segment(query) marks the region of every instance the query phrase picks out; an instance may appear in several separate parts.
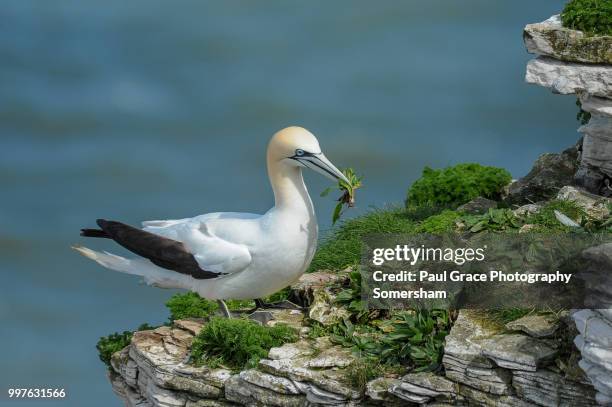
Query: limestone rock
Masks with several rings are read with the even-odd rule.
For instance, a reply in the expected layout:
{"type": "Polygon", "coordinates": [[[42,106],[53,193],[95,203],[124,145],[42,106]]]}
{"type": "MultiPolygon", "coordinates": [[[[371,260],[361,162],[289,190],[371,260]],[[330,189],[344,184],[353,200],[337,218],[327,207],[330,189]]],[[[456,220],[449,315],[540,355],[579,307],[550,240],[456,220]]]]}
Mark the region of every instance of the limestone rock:
{"type": "Polygon", "coordinates": [[[289,299],[295,303],[305,307],[310,306],[314,300],[314,293],[325,288],[332,284],[341,285],[348,280],[348,273],[350,269],[340,272],[330,272],[322,271],[303,274],[298,281],[291,285],[290,290],[289,299]]]}
{"type": "Polygon", "coordinates": [[[554,197],[562,187],[573,183],[575,173],[578,167],[578,148],[574,146],[558,154],[547,153],[542,155],[537,159],[529,173],[524,177],[513,183],[508,186],[508,191],[505,200],[510,204],[516,204],[521,205],[548,200],[554,197]]]}
{"type": "Polygon", "coordinates": [[[371,400],[375,402],[378,402],[386,406],[399,405],[406,404],[403,400],[396,397],[389,392],[390,388],[400,383],[400,379],[381,377],[369,381],[366,385],[365,395],[371,400]]]}
{"type": "Polygon", "coordinates": [[[541,209],[541,205],[530,203],[532,204],[527,204],[523,205],[518,208],[513,210],[513,213],[517,216],[525,216],[538,213],[541,209]]]}
{"type": "Polygon", "coordinates": [[[612,201],[612,200],[595,195],[576,187],[570,186],[564,186],[557,195],[556,199],[561,200],[565,200],[573,202],[583,209],[588,215],[596,219],[601,220],[611,215],[608,206],[612,201]]]}
{"type": "Polygon", "coordinates": [[[592,114],[597,115],[608,117],[612,117],[612,100],[610,99],[598,97],[584,93],[579,95],[582,110],[586,111],[592,114]]]}
{"type": "Polygon", "coordinates": [[[443,377],[430,373],[412,373],[402,377],[400,381],[394,384],[390,387],[389,392],[397,397],[410,402],[422,404],[431,400],[451,402],[457,399],[457,387],[455,383],[443,377]]]}
{"type": "Polygon", "coordinates": [[[172,327],[165,326],[152,330],[134,333],[131,344],[120,352],[115,353],[112,357],[112,368],[117,374],[112,381],[114,388],[128,405],[144,405],[141,399],[153,406],[185,406],[192,398],[218,400],[222,396],[224,383],[232,374],[226,369],[210,369],[206,367],[197,367],[187,364],[189,351],[195,332],[200,332],[201,322],[186,320],[188,321],[176,321],[172,327]]]}
{"type": "Polygon", "coordinates": [[[488,358],[483,355],[481,342],[496,334],[497,330],[482,322],[482,318],[477,311],[461,310],[449,334],[446,338],[446,343],[443,361],[446,372],[446,377],[451,380],[496,395],[508,394],[511,387],[511,377],[510,373],[495,366],[488,358]]]}
{"type": "Polygon", "coordinates": [[[587,36],[583,32],[563,27],[559,15],[555,15],[540,23],[529,24],[524,28],[523,38],[528,52],[536,54],[548,56],[565,61],[589,63],[602,64],[612,64],[612,36],[587,36]]]}
{"type": "Polygon", "coordinates": [[[581,165],[587,165],[598,169],[609,177],[612,176],[612,118],[608,117],[593,115],[587,124],[580,127],[578,131],[584,135],[582,147],[581,165]]]}
{"type": "Polygon", "coordinates": [[[546,406],[572,407],[589,406],[595,406],[595,392],[592,387],[565,379],[559,374],[544,369],[535,372],[517,371],[513,371],[513,385],[517,392],[518,396],[539,405],[546,406]]]}
{"type": "Polygon", "coordinates": [[[486,212],[490,209],[497,208],[497,202],[483,197],[478,197],[458,207],[457,210],[471,214],[482,214],[486,212]]]}
{"type": "Polygon", "coordinates": [[[612,98],[612,70],[609,66],[601,65],[585,65],[574,63],[560,61],[549,57],[541,56],[529,61],[527,65],[526,78],[526,82],[549,88],[555,93],[566,94],[574,94],[584,92],[596,96],[606,98],[612,98]]]}
{"type": "Polygon", "coordinates": [[[514,334],[502,334],[483,340],[481,343],[483,355],[493,360],[498,366],[509,369],[516,370],[536,371],[541,366],[552,360],[559,352],[542,341],[524,335],[514,334]]]}
{"type": "Polygon", "coordinates": [[[283,392],[277,392],[245,380],[242,374],[232,376],[226,383],[225,388],[225,396],[227,400],[238,403],[242,405],[256,405],[286,407],[299,407],[304,405],[306,397],[298,393],[294,394],[283,392]]]}
{"type": "Polygon", "coordinates": [[[271,375],[289,379],[296,385],[309,401],[318,400],[325,400],[336,403],[347,402],[361,398],[361,392],[353,387],[346,379],[346,368],[355,360],[349,349],[332,344],[325,336],[314,341],[310,340],[303,340],[293,344],[287,344],[280,348],[272,348],[269,354],[270,358],[260,360],[258,370],[271,375]]]}
{"type": "Polygon", "coordinates": [[[458,388],[460,393],[466,400],[468,406],[514,407],[534,407],[532,402],[525,401],[513,395],[497,395],[478,390],[469,386],[462,385],[458,388]]]}
{"type": "Polygon", "coordinates": [[[309,309],[309,318],[326,326],[332,325],[339,322],[343,319],[349,317],[349,312],[345,309],[334,304],[334,297],[327,289],[319,289],[314,291],[313,295],[313,299],[309,309]]]}
{"type": "Polygon", "coordinates": [[[505,325],[508,330],[517,331],[521,331],[535,338],[543,338],[552,336],[556,332],[560,325],[558,320],[549,316],[543,315],[529,315],[510,322],[505,325]]]}
{"type": "Polygon", "coordinates": [[[611,372],[596,364],[590,362],[584,359],[579,362],[580,369],[581,368],[589,378],[595,389],[600,393],[612,398],[612,374],[611,372]]]}

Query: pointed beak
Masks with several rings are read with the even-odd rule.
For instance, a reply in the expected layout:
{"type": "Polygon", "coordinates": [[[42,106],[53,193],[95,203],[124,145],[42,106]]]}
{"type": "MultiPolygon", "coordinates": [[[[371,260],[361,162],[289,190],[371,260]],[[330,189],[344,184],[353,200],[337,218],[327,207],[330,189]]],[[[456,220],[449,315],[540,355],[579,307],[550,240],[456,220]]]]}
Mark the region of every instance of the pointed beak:
{"type": "Polygon", "coordinates": [[[299,157],[293,157],[298,161],[305,166],[319,173],[332,180],[336,181],[341,180],[349,184],[351,183],[342,172],[338,169],[327,159],[323,153],[316,154],[309,154],[299,157]]]}

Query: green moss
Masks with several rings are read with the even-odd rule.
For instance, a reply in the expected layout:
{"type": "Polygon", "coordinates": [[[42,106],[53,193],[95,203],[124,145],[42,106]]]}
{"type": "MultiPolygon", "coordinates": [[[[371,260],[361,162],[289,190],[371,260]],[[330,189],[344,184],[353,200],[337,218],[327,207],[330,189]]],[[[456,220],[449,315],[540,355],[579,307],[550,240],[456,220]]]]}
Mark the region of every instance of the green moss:
{"type": "Polygon", "coordinates": [[[561,14],[561,18],[563,26],[582,31],[588,34],[595,35],[612,35],[612,0],[570,0],[566,5],[561,14]]]}
{"type": "Polygon", "coordinates": [[[413,183],[409,190],[406,202],[406,206],[424,205],[458,206],[480,196],[491,199],[497,199],[503,187],[511,181],[511,175],[505,170],[500,168],[483,166],[475,163],[466,163],[438,170],[434,170],[428,167],[423,170],[422,177],[413,183]]]}
{"type": "Polygon", "coordinates": [[[414,231],[415,224],[411,217],[411,213],[402,208],[393,208],[389,209],[375,209],[362,216],[341,222],[340,226],[332,231],[330,235],[324,238],[309,268],[310,272],[326,269],[331,270],[340,270],[359,263],[361,255],[361,238],[369,234],[376,233],[410,233],[414,231]]]}
{"type": "Polygon", "coordinates": [[[196,293],[192,292],[176,294],[165,303],[170,312],[170,321],[189,318],[208,318],[216,311],[218,307],[216,303],[202,298],[196,293]]]}
{"type": "Polygon", "coordinates": [[[421,222],[416,228],[415,231],[419,233],[426,233],[439,234],[451,231],[456,228],[456,222],[461,218],[462,214],[456,211],[446,210],[441,213],[430,217],[421,222]]]}
{"type": "Polygon", "coordinates": [[[223,365],[233,369],[238,369],[255,367],[260,359],[266,357],[271,347],[279,347],[285,343],[297,341],[296,330],[288,326],[279,324],[272,327],[262,326],[253,321],[246,319],[231,319],[212,317],[193,341],[192,348],[192,362],[197,365],[206,364],[211,367],[223,365]]]}

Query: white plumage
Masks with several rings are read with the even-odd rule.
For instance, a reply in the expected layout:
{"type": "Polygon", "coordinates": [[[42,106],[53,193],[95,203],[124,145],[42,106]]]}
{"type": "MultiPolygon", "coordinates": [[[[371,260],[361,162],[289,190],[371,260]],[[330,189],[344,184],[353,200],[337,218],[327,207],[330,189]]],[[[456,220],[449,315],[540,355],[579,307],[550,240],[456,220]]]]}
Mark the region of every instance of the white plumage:
{"type": "Polygon", "coordinates": [[[145,283],[162,288],[181,288],[191,290],[208,299],[256,299],[272,294],[297,280],[307,269],[315,253],[318,231],[315,212],[302,177],[302,168],[311,168],[335,180],[347,178],[322,154],[317,140],[311,133],[301,127],[289,127],[275,134],[269,144],[267,155],[267,167],[275,198],[275,206],[263,215],[247,213],[222,212],[200,215],[192,218],[143,222],[141,232],[117,222],[119,229],[112,229],[105,223],[98,222],[102,230],[93,230],[94,234],[83,233],[87,236],[109,237],[136,253],[146,253],[145,257],[128,259],[105,252],[97,252],[84,247],[75,247],[80,253],[107,268],[144,277],[145,283]],[[182,269],[185,260],[195,259],[205,277],[182,269]],[[124,234],[122,227],[129,228],[124,234]]]}

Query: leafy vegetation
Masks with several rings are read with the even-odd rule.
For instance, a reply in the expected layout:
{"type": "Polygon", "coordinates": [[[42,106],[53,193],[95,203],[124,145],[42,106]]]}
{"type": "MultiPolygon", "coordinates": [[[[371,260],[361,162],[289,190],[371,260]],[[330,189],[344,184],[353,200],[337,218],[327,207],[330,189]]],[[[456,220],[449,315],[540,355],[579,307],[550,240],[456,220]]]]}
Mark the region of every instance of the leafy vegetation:
{"type": "Polygon", "coordinates": [[[501,189],[511,181],[511,175],[505,170],[500,168],[484,166],[474,163],[467,163],[436,170],[425,167],[421,178],[414,182],[409,190],[406,202],[407,206],[429,205],[456,206],[463,204],[479,196],[491,199],[498,199],[501,189]]]}
{"type": "Polygon", "coordinates": [[[335,297],[336,303],[345,307],[352,315],[354,320],[358,322],[366,322],[369,318],[369,312],[364,302],[361,297],[361,274],[357,268],[354,268],[349,274],[349,286],[340,291],[335,297]]]}
{"type": "Polygon", "coordinates": [[[554,200],[547,203],[541,210],[534,214],[530,215],[526,218],[526,223],[534,224],[538,226],[534,231],[539,232],[546,232],[551,231],[566,232],[570,230],[570,228],[561,224],[557,219],[554,212],[556,210],[562,213],[570,218],[579,222],[586,220],[587,216],[584,210],[578,206],[575,202],[563,200],[554,200]]]}
{"type": "Polygon", "coordinates": [[[440,366],[444,344],[444,340],[450,329],[451,323],[448,310],[426,310],[421,310],[393,312],[387,320],[372,320],[367,323],[355,324],[348,318],[329,329],[331,342],[350,348],[361,359],[377,358],[378,363],[384,367],[407,366],[415,371],[430,371],[437,370],[440,366]]]}
{"type": "MultiPolygon", "coordinates": [[[[335,207],[332,217],[332,224],[335,224],[339,219],[341,217],[344,205],[350,208],[354,206],[355,200],[355,191],[362,186],[362,177],[356,175],[355,171],[351,168],[347,168],[342,171],[343,173],[349,181],[348,183],[339,179],[337,188],[343,193],[338,199],[338,203],[335,207]]],[[[329,194],[333,188],[331,187],[323,191],[320,195],[323,197],[329,194]]]]}
{"type": "Polygon", "coordinates": [[[608,0],[570,0],[566,5],[561,14],[562,24],[566,27],[579,30],[591,35],[612,35],[612,1],[608,0]]]}
{"type": "Polygon", "coordinates": [[[241,318],[227,319],[213,316],[193,341],[192,350],[192,361],[197,365],[206,364],[211,367],[224,366],[234,369],[255,367],[260,359],[266,357],[270,348],[280,346],[285,343],[297,341],[297,332],[289,326],[279,324],[272,327],[264,327],[253,321],[241,318]]]}
{"type": "MultiPolygon", "coordinates": [[[[110,367],[110,363],[112,355],[126,347],[131,341],[133,334],[131,331],[124,331],[120,333],[114,333],[100,338],[96,345],[96,349],[98,350],[100,360],[110,367]]],[[[155,327],[150,326],[147,324],[143,324],[138,327],[137,331],[155,329],[155,327]]]]}
{"type": "Polygon", "coordinates": [[[515,214],[509,209],[501,208],[503,209],[489,209],[486,214],[478,215],[468,215],[462,218],[466,229],[473,233],[475,233],[486,230],[487,231],[502,231],[520,227],[522,224],[515,214]]]}
{"type": "Polygon", "coordinates": [[[196,292],[189,292],[185,293],[180,293],[173,296],[165,303],[170,312],[170,321],[191,318],[209,318],[218,308],[217,303],[201,298],[196,292]]]}
{"type": "Polygon", "coordinates": [[[580,99],[576,99],[576,105],[578,106],[579,110],[576,116],[576,119],[583,125],[587,124],[589,122],[592,114],[582,109],[582,105],[580,99]]]}

